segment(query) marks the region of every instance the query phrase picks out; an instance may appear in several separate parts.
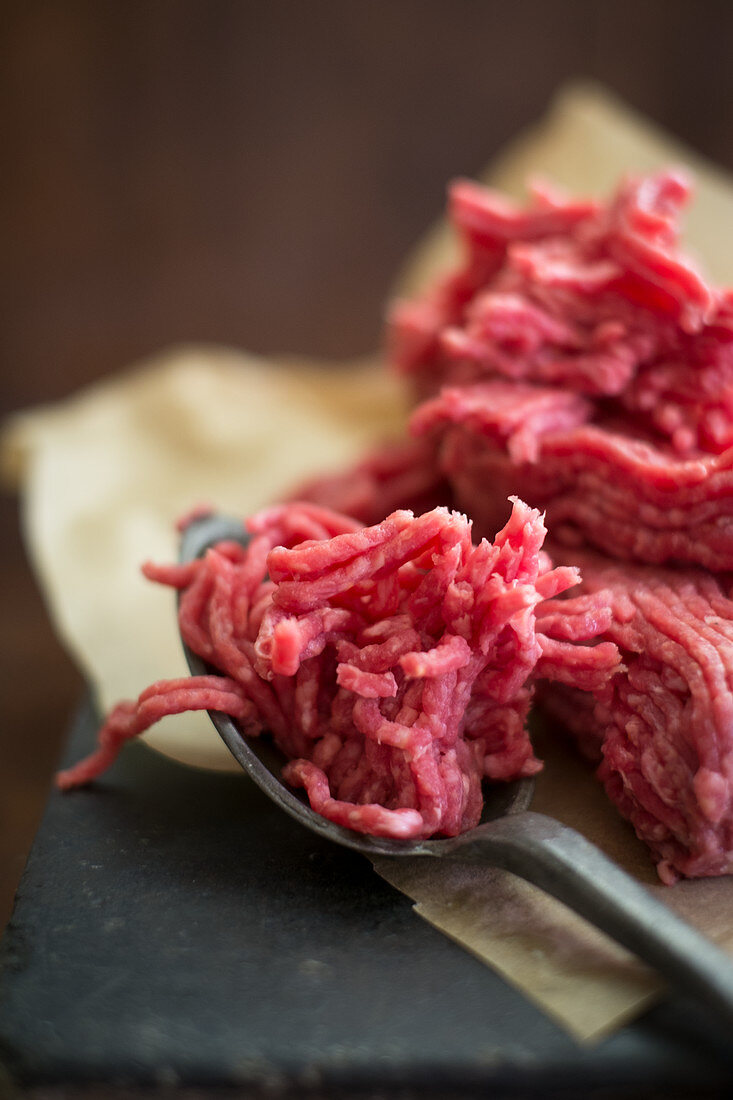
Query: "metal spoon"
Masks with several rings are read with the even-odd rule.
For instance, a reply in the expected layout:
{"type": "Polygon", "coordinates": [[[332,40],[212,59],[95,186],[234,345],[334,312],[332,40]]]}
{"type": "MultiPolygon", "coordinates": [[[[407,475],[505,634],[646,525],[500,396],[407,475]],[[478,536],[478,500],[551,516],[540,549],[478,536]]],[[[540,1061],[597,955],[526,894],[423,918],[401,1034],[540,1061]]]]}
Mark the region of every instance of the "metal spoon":
{"type": "MultiPolygon", "coordinates": [[[[655,969],[671,984],[709,1009],[714,1009],[728,1026],[733,1026],[733,959],[671,911],[580,834],[545,815],[529,811],[535,783],[530,778],[507,784],[486,784],[483,823],[459,836],[437,840],[401,841],[361,834],[327,821],[278,778],[285,758],[266,739],[246,737],[228,715],[211,711],[210,716],[224,742],[249,776],[272,800],[304,826],[326,838],[370,856],[449,858],[466,862],[486,863],[512,872],[558,899],[655,969]]],[[[182,533],[180,561],[197,558],[218,541],[231,540],[246,544],[248,538],[240,522],[222,516],[209,516],[193,521],[182,533]]],[[[184,645],[188,665],[193,675],[206,674],[210,668],[184,645]]]]}

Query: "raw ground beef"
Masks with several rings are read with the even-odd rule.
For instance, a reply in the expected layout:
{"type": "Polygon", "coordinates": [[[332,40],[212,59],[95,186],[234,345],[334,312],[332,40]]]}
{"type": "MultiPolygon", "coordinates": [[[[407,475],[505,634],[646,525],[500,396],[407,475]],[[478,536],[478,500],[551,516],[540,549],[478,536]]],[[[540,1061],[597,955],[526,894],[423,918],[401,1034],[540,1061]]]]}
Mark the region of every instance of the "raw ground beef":
{"type": "MultiPolygon", "coordinates": [[[[599,615],[610,616],[602,636],[618,645],[624,667],[603,689],[590,694],[556,684],[541,692],[543,704],[576,738],[587,756],[601,763],[597,772],[607,792],[654,854],[662,881],[673,882],[679,875],[700,876],[733,873],[733,601],[730,597],[730,583],[703,570],[670,570],[616,563],[588,551],[571,554],[582,570],[581,593],[593,599],[599,615]]],[[[540,608],[537,631],[560,631],[568,619],[561,599],[540,608]]]]}
{"type": "Polygon", "coordinates": [[[583,610],[588,598],[568,601],[565,620],[549,619],[546,632],[535,631],[536,606],[578,582],[574,567],[553,568],[541,548],[546,532],[540,514],[515,500],[510,520],[493,542],[472,543],[467,517],[440,507],[417,517],[401,510],[371,528],[320,507],[293,503],[268,510],[249,520],[250,544],[222,543],[195,562],[180,566],[146,567],[148,577],[181,590],[180,627],[188,646],[210,664],[217,674],[158,682],[133,702],[116,706],[100,732],[98,752],[58,777],[63,788],[88,782],[108,766],[124,743],[167,713],[210,708],[232,714],[251,735],[268,730],[289,760],[282,775],[291,785],[304,787],[314,809],[336,823],[363,832],[400,838],[455,834],[477,824],[482,808],[481,779],[509,779],[535,773],[540,766],[525,730],[533,675],[598,692],[618,667],[618,652],[613,642],[584,646],[607,622],[583,610]]]}
{"type": "Polygon", "coordinates": [[[552,536],[594,543],[607,552],[654,563],[672,561],[733,569],[733,450],[733,293],[709,286],[677,248],[679,211],[689,197],[689,186],[681,176],[671,172],[626,182],[609,204],[566,200],[545,188],[537,190],[525,211],[474,184],[460,181],[451,191],[451,217],[466,249],[462,267],[417,302],[399,303],[391,313],[392,361],[414,380],[416,392],[424,396],[444,391],[416,413],[412,428],[438,448],[440,470],[456,492],[458,504],[491,528],[507,488],[547,512],[552,536]]]}

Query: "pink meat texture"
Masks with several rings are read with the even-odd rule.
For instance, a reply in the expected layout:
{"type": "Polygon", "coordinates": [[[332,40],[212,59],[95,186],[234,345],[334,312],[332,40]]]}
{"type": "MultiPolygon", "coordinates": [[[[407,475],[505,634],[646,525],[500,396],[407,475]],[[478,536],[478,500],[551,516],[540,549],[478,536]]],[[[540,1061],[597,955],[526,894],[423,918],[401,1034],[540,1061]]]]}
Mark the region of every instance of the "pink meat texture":
{"type": "Polygon", "coordinates": [[[465,180],[450,189],[450,216],[464,249],[459,268],[418,299],[392,308],[388,335],[392,361],[411,381],[417,400],[407,439],[376,450],[351,470],[318,479],[298,491],[311,505],[292,503],[254,517],[250,547],[220,545],[199,564],[147,570],[150,577],[182,589],[181,626],[187,642],[219,672],[208,677],[163,682],[112,712],[95,755],[61,777],[62,786],[86,782],[112,761],[122,743],[168,712],[206,708],[227,711],[253,733],[269,728],[290,761],[284,773],[325,817],[358,830],[396,837],[454,834],[477,823],[483,778],[510,779],[539,769],[524,724],[534,691],[593,761],[610,797],[653,852],[661,879],[733,873],[733,292],[711,287],[678,248],[678,219],[691,191],[683,175],[670,171],[624,182],[609,203],[569,199],[544,186],[535,188],[525,209],[465,180]],[[542,551],[543,518],[533,509],[545,509],[557,570],[542,551]],[[437,505],[456,506],[471,516],[477,535],[497,539],[473,545],[466,516],[437,505]],[[580,564],[583,583],[570,597],[561,594],[575,581],[580,564]]]}
{"type": "Polygon", "coordinates": [[[576,568],[553,568],[542,547],[546,531],[540,514],[515,499],[509,521],[492,542],[471,542],[471,525],[464,515],[439,507],[418,517],[402,509],[371,528],[316,505],[286,504],[261,513],[249,520],[250,544],[220,543],[200,560],[181,566],[146,566],[146,576],[181,590],[180,625],[185,642],[215,670],[215,674],[156,683],[135,702],[118,704],[101,730],[97,752],[57,778],[63,788],[89,782],[111,763],[123,744],[166,714],[207,708],[231,714],[249,735],[269,731],[289,761],[282,775],[291,785],[304,788],[313,808],[331,821],[360,832],[402,839],[456,834],[478,823],[482,806],[481,781],[531,775],[540,768],[525,728],[534,675],[558,680],[573,688],[601,692],[618,666],[618,650],[610,640],[591,647],[574,643],[592,639],[599,628],[594,616],[581,614],[585,597],[578,596],[572,636],[550,616],[546,633],[535,631],[536,608],[578,582],[576,568]]]}
{"type": "Polygon", "coordinates": [[[437,449],[439,468],[482,534],[505,520],[507,491],[544,510],[553,536],[571,544],[586,541],[613,555],[652,563],[692,563],[718,570],[733,569],[733,294],[710,286],[678,249],[678,218],[691,190],[682,175],[667,172],[625,182],[609,204],[565,199],[545,187],[536,188],[525,210],[474,184],[460,181],[451,189],[450,214],[466,253],[459,269],[417,301],[397,304],[391,314],[390,339],[394,364],[413,380],[417,394],[429,398],[413,417],[412,432],[437,449]]]}
{"type": "MultiPolygon", "coordinates": [[[[733,872],[733,606],[727,586],[708,571],[662,569],[618,563],[591,551],[572,551],[572,559],[581,565],[583,597],[582,615],[595,614],[604,618],[603,638],[617,643],[625,668],[602,690],[589,693],[555,685],[543,692],[543,703],[577,739],[587,756],[600,763],[598,774],[611,798],[653,852],[661,880],[671,884],[677,877],[715,875],[733,872]]],[[[572,600],[558,601],[538,614],[537,631],[572,631],[572,600]]]]}

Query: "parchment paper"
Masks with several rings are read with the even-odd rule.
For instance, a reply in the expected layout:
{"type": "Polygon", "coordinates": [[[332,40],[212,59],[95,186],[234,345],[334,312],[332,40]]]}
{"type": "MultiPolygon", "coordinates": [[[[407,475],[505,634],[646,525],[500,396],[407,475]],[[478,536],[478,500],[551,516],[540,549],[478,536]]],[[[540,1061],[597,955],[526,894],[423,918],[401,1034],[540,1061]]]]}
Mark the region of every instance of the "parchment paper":
{"type": "MultiPolygon", "coordinates": [[[[310,472],[337,468],[361,453],[369,441],[401,431],[405,411],[399,387],[374,361],[342,366],[267,361],[220,349],[201,348],[172,352],[117,379],[98,385],[59,406],[19,416],[4,432],[1,458],[6,482],[21,486],[27,543],[56,626],[106,706],[137,693],[153,679],[184,673],[171,595],[140,580],[138,566],[143,559],[172,560],[177,548],[172,520],[201,501],[241,516],[270,501],[310,472]]],[[[641,1009],[658,993],[658,983],[639,963],[538,891],[503,872],[415,861],[379,862],[378,872],[416,901],[416,912],[505,975],[582,1041],[603,1036],[641,1009]]],[[[688,220],[687,241],[717,280],[733,284],[733,186],[722,174],[624,108],[600,88],[576,85],[561,92],[544,121],[514,142],[484,176],[511,194],[522,194],[526,176],[543,175],[578,192],[607,193],[622,172],[672,163],[690,165],[696,175],[698,200],[688,220]]],[[[671,889],[658,885],[646,850],[615,812],[584,765],[557,738],[550,737],[538,746],[548,765],[538,783],[535,807],[576,827],[698,927],[733,950],[733,878],[681,883],[671,889]]],[[[213,767],[232,766],[206,718],[181,715],[146,736],[153,747],[187,763],[213,767]]],[[[450,262],[450,242],[440,226],[415,251],[397,286],[411,292],[450,262]]]]}
{"type": "MultiPolygon", "coordinates": [[[[402,432],[406,409],[398,382],[372,359],[336,366],[306,361],[265,360],[223,348],[179,349],[89,389],[58,406],[21,415],[11,423],[2,440],[2,467],[6,481],[22,484],[22,514],[27,545],[56,627],[107,711],[118,699],[134,697],[155,679],[186,675],[172,592],[145,581],[139,570],[143,560],[172,561],[178,556],[175,520],[200,502],[239,517],[277,500],[297,481],[321,470],[337,469],[359,457],[373,440],[402,432]]],[[[205,713],[167,717],[144,736],[149,745],[185,763],[224,770],[239,770],[205,713]]]]}

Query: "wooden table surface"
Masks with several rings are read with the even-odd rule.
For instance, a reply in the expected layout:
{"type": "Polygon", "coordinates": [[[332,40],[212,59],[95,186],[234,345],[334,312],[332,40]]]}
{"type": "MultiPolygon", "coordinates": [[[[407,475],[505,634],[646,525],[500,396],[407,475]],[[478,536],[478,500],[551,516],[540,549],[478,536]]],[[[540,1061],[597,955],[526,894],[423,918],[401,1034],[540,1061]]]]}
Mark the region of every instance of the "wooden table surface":
{"type": "MultiPolygon", "coordinates": [[[[291,351],[338,357],[369,351],[379,340],[384,296],[401,258],[440,208],[450,176],[473,173],[518,129],[538,116],[561,81],[577,75],[596,77],[725,167],[733,168],[733,6],[724,0],[515,0],[511,3],[471,0],[322,0],[260,3],[197,0],[40,2],[4,3],[0,50],[4,163],[0,196],[3,414],[38,402],[54,400],[165,346],[188,340],[217,341],[263,352],[291,351]]],[[[12,896],[36,825],[70,712],[82,689],[81,678],[55,638],[23,552],[15,500],[0,499],[0,558],[4,585],[3,682],[0,734],[0,928],[10,913],[12,896]]]]}

